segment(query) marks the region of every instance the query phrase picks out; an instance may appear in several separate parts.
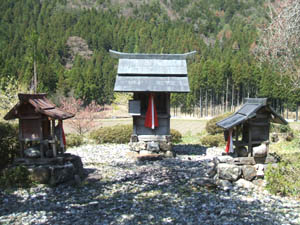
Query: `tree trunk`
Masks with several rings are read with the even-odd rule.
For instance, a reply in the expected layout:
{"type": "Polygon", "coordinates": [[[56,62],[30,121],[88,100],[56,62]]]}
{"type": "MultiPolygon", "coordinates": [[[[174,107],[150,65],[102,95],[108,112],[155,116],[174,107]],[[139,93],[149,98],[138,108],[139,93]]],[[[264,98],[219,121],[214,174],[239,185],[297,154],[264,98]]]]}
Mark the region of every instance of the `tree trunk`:
{"type": "Polygon", "coordinates": [[[240,100],[239,102],[240,98],[240,89],[239,87],[237,94],[237,104],[238,108],[240,105],[240,100]]]}
{"type": "Polygon", "coordinates": [[[213,90],[211,90],[211,100],[210,98],[211,102],[210,106],[211,104],[211,114],[212,118],[214,115],[213,102],[213,90]]]}
{"type": "Polygon", "coordinates": [[[295,121],[298,121],[298,108],[299,106],[297,101],[296,106],[296,116],[295,121]]]}
{"type": "Polygon", "coordinates": [[[206,118],[208,115],[208,90],[206,89],[205,103],[206,105],[206,118]]]}
{"type": "Polygon", "coordinates": [[[288,116],[289,111],[288,108],[288,104],[287,102],[286,109],[286,118],[288,119],[289,114],[288,116]]]}
{"type": "Polygon", "coordinates": [[[203,117],[203,113],[202,100],[202,90],[200,87],[200,97],[199,101],[200,109],[200,117],[202,118],[203,117]]]}
{"type": "Polygon", "coordinates": [[[225,105],[225,109],[224,111],[225,113],[228,109],[228,100],[229,102],[228,97],[228,92],[229,86],[228,88],[229,84],[229,80],[227,76],[226,89],[226,96],[225,105]]]}
{"type": "Polygon", "coordinates": [[[36,95],[37,91],[37,73],[36,62],[34,59],[34,92],[36,95]]]}
{"type": "Polygon", "coordinates": [[[231,111],[234,111],[234,83],[232,86],[232,93],[231,106],[231,111]]]}

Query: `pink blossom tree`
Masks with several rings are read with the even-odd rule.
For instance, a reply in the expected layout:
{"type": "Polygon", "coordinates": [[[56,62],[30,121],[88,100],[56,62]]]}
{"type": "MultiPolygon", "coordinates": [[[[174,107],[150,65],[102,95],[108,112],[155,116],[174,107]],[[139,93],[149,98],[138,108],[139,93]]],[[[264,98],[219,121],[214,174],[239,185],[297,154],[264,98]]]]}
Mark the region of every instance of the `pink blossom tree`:
{"type": "Polygon", "coordinates": [[[75,114],[75,117],[71,119],[67,120],[71,128],[81,135],[90,132],[95,126],[97,118],[98,119],[100,119],[104,117],[103,113],[99,113],[101,110],[101,106],[95,103],[95,101],[92,101],[89,105],[85,106],[83,100],[79,99],[76,100],[74,97],[70,97],[66,98],[61,98],[60,102],[61,104],[61,108],[65,110],[74,114],[75,114]]]}

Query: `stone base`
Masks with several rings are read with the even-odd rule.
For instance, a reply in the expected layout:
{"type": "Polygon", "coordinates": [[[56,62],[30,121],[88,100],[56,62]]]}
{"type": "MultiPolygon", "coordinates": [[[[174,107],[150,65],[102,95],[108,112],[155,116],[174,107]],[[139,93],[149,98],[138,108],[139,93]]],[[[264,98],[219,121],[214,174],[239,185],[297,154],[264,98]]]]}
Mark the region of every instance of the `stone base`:
{"type": "Polygon", "coordinates": [[[212,172],[207,175],[211,178],[214,179],[218,187],[224,190],[230,189],[229,185],[228,187],[229,182],[238,186],[249,188],[255,187],[255,182],[262,180],[264,177],[264,173],[267,166],[276,166],[276,164],[280,160],[273,155],[269,154],[265,157],[233,157],[228,155],[226,156],[219,156],[215,157],[213,161],[214,163],[211,169],[212,172]]]}
{"type": "Polygon", "coordinates": [[[23,166],[27,168],[29,172],[29,177],[31,181],[43,184],[48,184],[52,186],[55,186],[62,183],[69,182],[79,183],[81,179],[82,179],[84,175],[83,170],[83,165],[80,157],[74,155],[68,154],[64,154],[59,157],[53,158],[40,158],[36,159],[30,158],[16,158],[12,166],[12,168],[16,166],[23,166]]]}
{"type": "MultiPolygon", "coordinates": [[[[171,141],[169,135],[148,135],[150,136],[142,135],[143,136],[132,135],[131,140],[129,144],[130,150],[136,152],[141,156],[152,155],[157,155],[161,156],[156,158],[170,157],[174,157],[175,155],[173,154],[171,141]]],[[[148,158],[146,157],[140,157],[143,158],[148,158]]]]}

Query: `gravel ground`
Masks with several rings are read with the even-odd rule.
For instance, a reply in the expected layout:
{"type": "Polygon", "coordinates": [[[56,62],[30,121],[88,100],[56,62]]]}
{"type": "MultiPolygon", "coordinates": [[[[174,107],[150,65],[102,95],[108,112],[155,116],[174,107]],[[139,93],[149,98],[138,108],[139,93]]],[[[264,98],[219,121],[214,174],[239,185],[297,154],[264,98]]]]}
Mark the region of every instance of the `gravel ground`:
{"type": "Polygon", "coordinates": [[[178,157],[154,162],[137,162],[127,145],[87,145],[68,150],[68,152],[82,157],[87,177],[80,186],[68,185],[63,185],[53,188],[42,185],[27,189],[13,189],[0,192],[0,224],[78,224],[82,225],[89,224],[261,224],[300,224],[300,201],[272,195],[258,187],[254,189],[246,189],[235,186],[229,191],[223,191],[207,186],[199,185],[199,178],[204,177],[211,166],[213,157],[221,153],[220,149],[207,149],[196,146],[174,146],[178,157]]]}

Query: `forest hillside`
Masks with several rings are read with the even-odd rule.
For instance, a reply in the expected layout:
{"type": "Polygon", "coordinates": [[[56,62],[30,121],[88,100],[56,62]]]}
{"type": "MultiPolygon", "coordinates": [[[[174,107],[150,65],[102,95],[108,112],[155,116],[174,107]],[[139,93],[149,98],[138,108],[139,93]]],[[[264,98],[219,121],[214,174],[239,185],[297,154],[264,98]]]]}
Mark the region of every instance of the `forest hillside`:
{"type": "Polygon", "coordinates": [[[278,74],[271,69],[267,64],[259,65],[253,54],[258,36],[257,27],[264,24],[268,21],[266,14],[267,6],[267,1],[259,0],[148,0],[141,1],[105,0],[7,0],[0,5],[0,88],[3,93],[17,92],[16,86],[23,91],[30,91],[33,87],[33,75],[35,71],[38,78],[38,91],[48,93],[53,100],[58,96],[72,95],[83,100],[87,105],[94,100],[100,105],[111,104],[114,99],[113,87],[116,74],[117,60],[110,57],[108,53],[109,49],[125,52],[138,53],[183,53],[195,50],[198,52],[195,58],[189,61],[189,77],[191,92],[184,95],[172,94],[172,106],[181,108],[183,112],[192,112],[198,106],[218,105],[220,110],[241,104],[244,97],[267,97],[271,99],[273,105],[278,110],[288,106],[290,110],[295,110],[298,96],[285,85],[277,81],[278,74]]]}

